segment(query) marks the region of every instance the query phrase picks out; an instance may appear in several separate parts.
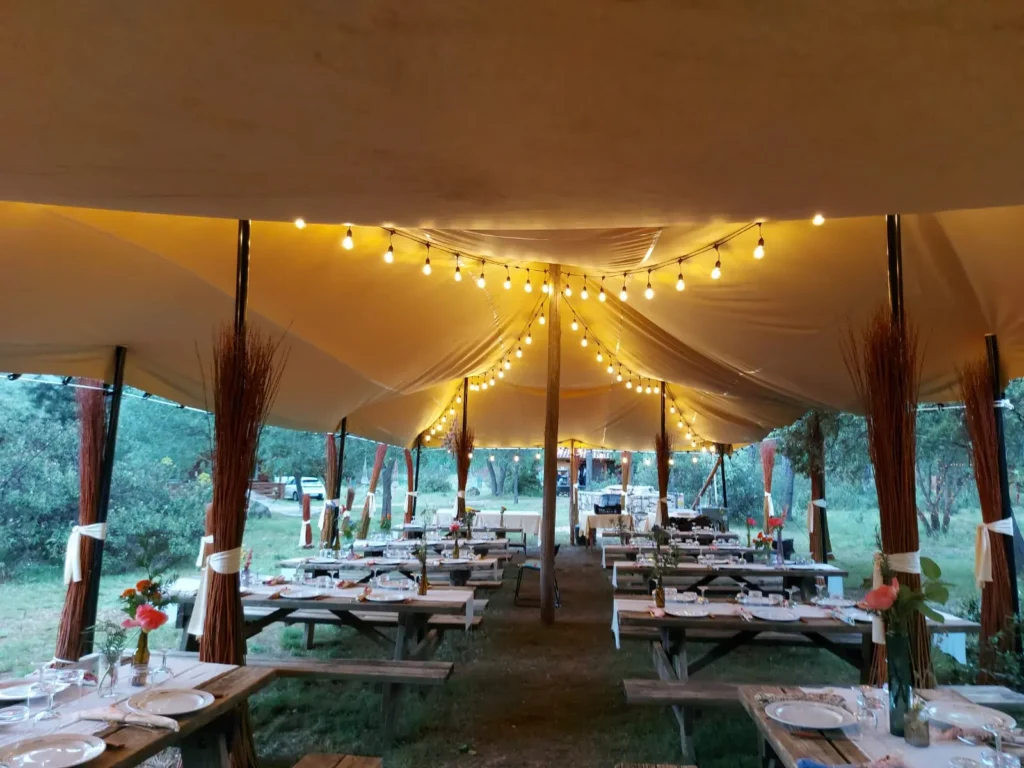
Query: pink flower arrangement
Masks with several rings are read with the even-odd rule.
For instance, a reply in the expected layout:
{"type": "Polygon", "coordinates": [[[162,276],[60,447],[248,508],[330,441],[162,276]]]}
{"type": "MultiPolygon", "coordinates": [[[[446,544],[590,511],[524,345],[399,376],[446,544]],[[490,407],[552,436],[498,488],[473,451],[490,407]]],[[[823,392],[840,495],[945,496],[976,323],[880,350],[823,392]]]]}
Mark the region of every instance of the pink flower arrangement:
{"type": "Polygon", "coordinates": [[[125,619],[122,623],[123,628],[139,627],[144,632],[151,632],[157,629],[167,621],[168,617],[166,613],[149,604],[142,604],[137,607],[135,617],[125,619]]]}
{"type": "Polygon", "coordinates": [[[781,517],[769,517],[767,527],[769,532],[772,532],[784,525],[784,519],[781,517]]]}
{"type": "Polygon", "coordinates": [[[883,584],[867,593],[864,598],[863,603],[867,609],[878,612],[883,612],[889,610],[895,602],[899,593],[899,584],[897,579],[893,579],[892,584],[888,585],[883,584]]]}

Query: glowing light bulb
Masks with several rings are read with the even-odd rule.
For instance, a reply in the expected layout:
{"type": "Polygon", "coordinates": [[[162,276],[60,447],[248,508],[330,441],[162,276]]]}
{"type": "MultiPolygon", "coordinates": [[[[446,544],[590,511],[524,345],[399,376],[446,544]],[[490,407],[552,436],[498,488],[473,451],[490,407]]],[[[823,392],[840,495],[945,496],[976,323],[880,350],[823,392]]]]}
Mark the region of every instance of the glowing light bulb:
{"type": "Polygon", "coordinates": [[[440,420],[442,424],[446,423],[447,418],[446,415],[442,415],[440,420]]]}
{"type": "Polygon", "coordinates": [[[654,296],[654,291],[651,285],[650,279],[651,277],[651,270],[648,270],[648,279],[644,295],[646,299],[651,300],[654,296]]]}
{"type": "Polygon", "coordinates": [[[427,256],[424,264],[422,268],[423,275],[430,275],[432,271],[430,260],[429,256],[427,256]]]}
{"type": "Polygon", "coordinates": [[[660,394],[660,385],[655,385],[654,388],[654,393],[656,394],[660,394]]]}
{"type": "Polygon", "coordinates": [[[682,260],[680,259],[678,263],[679,264],[678,271],[676,286],[676,290],[682,292],[685,288],[685,283],[681,271],[681,264],[682,260]]]}
{"type": "Polygon", "coordinates": [[[646,458],[644,460],[644,465],[646,466],[650,466],[650,459],[646,458]]]}
{"type": "Polygon", "coordinates": [[[572,295],[572,291],[571,286],[568,280],[569,279],[567,279],[564,291],[564,295],[567,297],[571,297],[572,295]]]}
{"type": "Polygon", "coordinates": [[[692,439],[692,435],[691,431],[688,430],[686,434],[686,438],[687,440],[691,440],[692,439]]]}
{"type": "Polygon", "coordinates": [[[671,466],[674,466],[674,458],[669,458],[668,464],[671,466]]]}
{"type": "Polygon", "coordinates": [[[601,363],[602,361],[603,363],[603,356],[600,350],[598,350],[596,357],[597,362],[601,363]]]}
{"type": "Polygon", "coordinates": [[[489,456],[489,461],[493,462],[495,461],[495,457],[493,454],[489,456]]]}
{"type": "Polygon", "coordinates": [[[528,333],[526,337],[525,338],[525,343],[528,345],[532,344],[532,336],[529,330],[528,333]]]}
{"type": "Polygon", "coordinates": [[[645,389],[645,393],[647,394],[651,394],[652,393],[652,389],[650,385],[651,384],[648,384],[645,389]]]}
{"type": "Polygon", "coordinates": [[[518,463],[520,459],[518,455],[514,455],[513,457],[513,461],[516,463],[518,463]]]}
{"type": "Polygon", "coordinates": [[[678,428],[682,429],[684,425],[684,422],[681,420],[679,420],[677,425],[678,427],[678,428]]]}
{"type": "Polygon", "coordinates": [[[763,259],[765,254],[764,243],[763,237],[758,239],[758,243],[753,252],[753,257],[756,259],[763,259]]]}
{"type": "Polygon", "coordinates": [[[619,294],[619,299],[624,302],[626,302],[628,297],[627,290],[624,284],[619,294]]]}
{"type": "Polygon", "coordinates": [[[343,248],[347,250],[352,250],[354,246],[354,242],[351,228],[349,227],[346,234],[341,243],[343,248]]]}
{"type": "Polygon", "coordinates": [[[384,262],[389,264],[394,262],[394,252],[393,245],[389,244],[388,248],[384,254],[383,257],[384,262]]]}
{"type": "Polygon", "coordinates": [[[693,464],[697,464],[698,462],[698,458],[697,456],[693,456],[692,458],[692,462],[693,464]]]}
{"type": "Polygon", "coordinates": [[[542,312],[538,318],[538,322],[540,325],[544,325],[546,323],[546,319],[544,313],[542,312]]]}
{"type": "Polygon", "coordinates": [[[633,386],[631,378],[626,383],[626,389],[632,389],[633,386]]]}
{"type": "Polygon", "coordinates": [[[525,284],[524,289],[526,293],[531,293],[533,289],[532,290],[532,285],[530,279],[529,270],[527,270],[527,279],[525,284]]]}
{"type": "Polygon", "coordinates": [[[598,299],[601,303],[606,301],[606,295],[603,287],[604,279],[602,276],[600,289],[598,299]]]}
{"type": "Polygon", "coordinates": [[[461,272],[460,266],[457,262],[454,275],[454,280],[457,282],[461,282],[463,278],[461,272]]]}
{"type": "Polygon", "coordinates": [[[431,436],[428,434],[424,436],[424,438],[425,442],[429,442],[431,440],[431,436]]]}
{"type": "Polygon", "coordinates": [[[502,380],[505,376],[505,374],[504,370],[500,369],[499,369],[498,374],[498,378],[502,380]]]}
{"type": "Polygon", "coordinates": [[[638,383],[638,385],[635,390],[637,394],[642,395],[643,393],[643,389],[638,383]]]}
{"type": "Polygon", "coordinates": [[[620,368],[617,373],[616,378],[617,382],[622,382],[623,378],[621,372],[621,368],[620,368]]]}
{"type": "Polygon", "coordinates": [[[546,273],[544,280],[542,284],[542,292],[546,294],[550,292],[550,287],[548,281],[546,273]]]}
{"type": "Polygon", "coordinates": [[[825,217],[820,213],[816,213],[812,219],[812,223],[816,226],[822,226],[825,222],[825,217]]]}
{"type": "Polygon", "coordinates": [[[711,274],[711,278],[716,280],[721,277],[721,267],[720,260],[717,260],[711,274]]]}
{"type": "Polygon", "coordinates": [[[584,335],[582,339],[581,340],[581,346],[583,347],[587,347],[588,345],[588,340],[585,332],[584,335]]]}
{"type": "Polygon", "coordinates": [[[457,395],[456,398],[456,402],[457,404],[461,404],[462,402],[462,397],[461,395],[457,395]]]}
{"type": "Polygon", "coordinates": [[[504,368],[508,371],[511,367],[511,363],[509,360],[505,360],[504,363],[504,368]]]}
{"type": "Polygon", "coordinates": [[[610,362],[607,368],[607,372],[610,376],[614,372],[614,368],[613,366],[610,362]]]}
{"type": "Polygon", "coordinates": [[[673,414],[676,412],[676,408],[673,403],[673,405],[670,406],[670,413],[673,414]]]}
{"type": "Polygon", "coordinates": [[[306,223],[304,219],[300,217],[295,219],[294,222],[295,227],[301,230],[306,227],[306,223]]]}
{"type": "Polygon", "coordinates": [[[490,386],[495,386],[496,382],[494,377],[492,375],[489,381],[490,386]]]}
{"type": "Polygon", "coordinates": [[[521,346],[517,348],[516,355],[517,358],[522,358],[523,354],[522,348],[521,346]]]}
{"type": "Polygon", "coordinates": [[[510,274],[508,269],[506,266],[506,278],[503,284],[504,289],[509,291],[512,287],[512,283],[510,278],[510,274]]]}
{"type": "Polygon", "coordinates": [[[581,300],[586,300],[590,297],[586,286],[587,282],[587,277],[584,273],[583,280],[583,284],[580,292],[580,296],[581,300]]]}
{"type": "Polygon", "coordinates": [[[575,315],[571,324],[571,329],[574,331],[578,331],[579,326],[576,318],[575,315]]]}
{"type": "Polygon", "coordinates": [[[540,453],[536,453],[535,456],[536,460],[540,460],[541,459],[541,455],[540,453]]]}
{"type": "Polygon", "coordinates": [[[487,382],[483,382],[480,386],[482,390],[486,391],[488,388],[488,384],[487,382]]]}
{"type": "Polygon", "coordinates": [[[436,433],[436,428],[432,426],[430,430],[431,435],[436,433]]]}
{"type": "Polygon", "coordinates": [[[481,265],[481,271],[479,276],[476,282],[478,287],[482,289],[485,287],[486,283],[483,268],[481,265]]]}
{"type": "Polygon", "coordinates": [[[450,415],[454,416],[455,414],[456,413],[454,408],[450,408],[449,411],[449,415],[450,415]]]}

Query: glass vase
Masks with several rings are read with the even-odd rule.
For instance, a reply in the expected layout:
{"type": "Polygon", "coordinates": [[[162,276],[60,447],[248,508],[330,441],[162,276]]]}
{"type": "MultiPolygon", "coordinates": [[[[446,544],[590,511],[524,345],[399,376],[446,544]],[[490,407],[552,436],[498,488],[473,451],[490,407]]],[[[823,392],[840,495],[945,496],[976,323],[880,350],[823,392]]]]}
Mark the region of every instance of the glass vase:
{"type": "Polygon", "coordinates": [[[460,554],[459,545],[459,541],[458,536],[456,536],[454,545],[453,550],[453,558],[458,559],[460,554]]]}
{"type": "Polygon", "coordinates": [[[100,698],[114,698],[118,696],[116,689],[119,677],[120,660],[119,656],[115,657],[104,658],[106,667],[99,681],[98,688],[98,694],[100,698]]]}
{"type": "Polygon", "coordinates": [[[654,593],[655,603],[656,607],[661,608],[665,608],[665,593],[662,581],[659,577],[654,593]]]}
{"type": "Polygon", "coordinates": [[[910,708],[912,695],[911,682],[911,666],[909,638],[907,634],[886,632],[886,646],[888,673],[889,717],[889,730],[893,736],[904,737],[905,717],[910,708]]]}

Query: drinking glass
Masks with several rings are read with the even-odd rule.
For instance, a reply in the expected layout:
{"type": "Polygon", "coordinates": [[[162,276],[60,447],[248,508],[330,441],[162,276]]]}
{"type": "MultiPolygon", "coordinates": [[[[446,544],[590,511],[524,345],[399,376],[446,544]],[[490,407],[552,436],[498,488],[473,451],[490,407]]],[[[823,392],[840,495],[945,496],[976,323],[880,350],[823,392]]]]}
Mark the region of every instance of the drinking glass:
{"type": "Polygon", "coordinates": [[[796,586],[790,586],[785,590],[789,595],[789,603],[791,607],[798,604],[798,601],[795,599],[795,595],[800,592],[800,588],[796,586]]]}
{"type": "Polygon", "coordinates": [[[700,592],[700,603],[705,604],[708,602],[706,596],[706,592],[707,586],[699,586],[698,588],[700,592]]]}
{"type": "Polygon", "coordinates": [[[59,718],[60,714],[54,710],[54,699],[56,694],[67,688],[68,684],[61,683],[59,676],[59,671],[50,666],[50,660],[37,664],[39,681],[36,685],[36,689],[47,696],[47,702],[46,709],[36,715],[33,720],[37,722],[59,718]]]}
{"type": "Polygon", "coordinates": [[[746,583],[740,582],[740,591],[737,600],[741,604],[746,602],[748,595],[749,587],[746,583]]]}
{"type": "Polygon", "coordinates": [[[824,576],[817,576],[815,580],[816,597],[819,602],[825,597],[826,584],[826,580],[824,576]]]}
{"type": "Polygon", "coordinates": [[[86,673],[85,669],[79,668],[67,668],[59,670],[57,675],[59,682],[69,687],[75,685],[77,694],[76,698],[80,698],[82,694],[82,686],[86,673]]]}
{"type": "Polygon", "coordinates": [[[173,672],[167,665],[167,656],[169,649],[165,646],[160,650],[161,658],[161,662],[160,666],[151,672],[149,678],[152,685],[157,685],[168,680],[173,676],[173,672]]]}
{"type": "Polygon", "coordinates": [[[873,697],[868,696],[863,690],[858,690],[856,701],[858,708],[856,715],[858,723],[862,729],[870,724],[873,729],[877,729],[878,725],[877,716],[872,705],[872,701],[873,697]]]}
{"type": "Polygon", "coordinates": [[[100,698],[115,698],[118,694],[116,690],[119,678],[120,666],[120,655],[105,656],[103,660],[106,666],[104,673],[100,678],[98,693],[100,698]]]}

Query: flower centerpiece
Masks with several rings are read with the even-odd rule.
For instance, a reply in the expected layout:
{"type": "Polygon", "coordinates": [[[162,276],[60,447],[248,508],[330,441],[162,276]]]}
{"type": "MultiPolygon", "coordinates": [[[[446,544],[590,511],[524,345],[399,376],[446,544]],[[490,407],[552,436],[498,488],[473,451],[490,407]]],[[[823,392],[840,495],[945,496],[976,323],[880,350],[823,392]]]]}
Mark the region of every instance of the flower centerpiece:
{"type": "Polygon", "coordinates": [[[105,668],[98,684],[98,693],[101,698],[113,698],[118,694],[115,690],[118,680],[118,674],[122,656],[129,643],[129,628],[120,625],[112,621],[107,620],[98,623],[94,628],[94,635],[97,639],[96,649],[105,662],[105,668]]]}
{"type": "Polygon", "coordinates": [[[477,509],[467,506],[465,512],[464,520],[465,524],[465,537],[467,540],[472,538],[472,529],[477,516],[479,512],[477,509]]]}
{"type": "Polygon", "coordinates": [[[774,542],[771,536],[763,531],[759,530],[753,540],[753,545],[757,553],[766,555],[770,553],[774,542]]]}
{"type": "Polygon", "coordinates": [[[770,540],[773,536],[776,551],[775,555],[775,559],[778,564],[782,564],[784,561],[783,530],[785,520],[783,517],[773,516],[768,518],[767,531],[770,540]]]}
{"type": "Polygon", "coordinates": [[[459,557],[459,539],[462,529],[461,522],[457,520],[454,520],[449,527],[449,534],[454,540],[453,555],[454,559],[459,557]]]}
{"type": "Polygon", "coordinates": [[[167,621],[168,617],[160,608],[173,602],[173,598],[162,591],[159,577],[152,576],[138,581],[135,586],[125,589],[120,596],[123,612],[129,616],[120,625],[125,629],[136,627],[140,629],[136,649],[133,658],[133,668],[132,685],[145,686],[148,681],[148,669],[150,654],[148,642],[149,633],[157,629],[167,621]]]}
{"type": "Polygon", "coordinates": [[[922,587],[917,590],[899,582],[890,568],[887,557],[880,553],[875,556],[882,583],[868,592],[857,606],[879,617],[884,626],[888,668],[890,733],[903,737],[905,717],[911,704],[911,668],[909,636],[911,625],[918,614],[937,623],[943,623],[945,618],[928,603],[945,604],[949,596],[948,585],[941,581],[941,568],[932,560],[921,556],[922,587]]]}
{"type": "Polygon", "coordinates": [[[413,549],[413,554],[420,563],[421,570],[418,588],[418,594],[422,596],[426,595],[429,588],[427,573],[427,561],[428,551],[426,545],[421,543],[413,549]]]}
{"type": "Polygon", "coordinates": [[[652,559],[653,563],[651,578],[655,583],[654,595],[655,599],[655,605],[659,608],[664,608],[665,604],[664,584],[663,580],[665,572],[674,567],[678,564],[678,554],[675,549],[667,545],[671,538],[660,526],[655,526],[652,530],[655,546],[652,559]]]}
{"type": "Polygon", "coordinates": [[[752,517],[747,517],[745,523],[746,521],[746,525],[747,545],[748,547],[752,546],[751,541],[751,532],[753,528],[757,527],[757,521],[752,517]]]}

